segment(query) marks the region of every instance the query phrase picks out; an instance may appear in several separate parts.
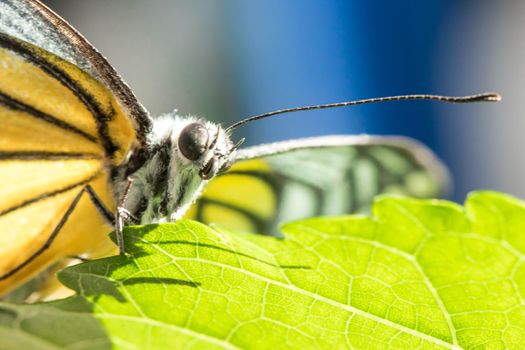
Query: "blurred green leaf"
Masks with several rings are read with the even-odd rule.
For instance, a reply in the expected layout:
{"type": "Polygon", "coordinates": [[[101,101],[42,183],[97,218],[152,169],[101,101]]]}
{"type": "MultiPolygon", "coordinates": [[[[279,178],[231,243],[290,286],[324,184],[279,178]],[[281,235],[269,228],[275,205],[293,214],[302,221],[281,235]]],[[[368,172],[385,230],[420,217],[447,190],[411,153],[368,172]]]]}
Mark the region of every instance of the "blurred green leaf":
{"type": "Polygon", "coordinates": [[[287,224],[283,227],[284,239],[226,232],[187,220],[172,224],[131,227],[126,230],[128,257],[113,257],[70,267],[60,274],[61,282],[78,292],[79,296],[58,302],[28,306],[0,304],[0,349],[105,349],[111,346],[118,349],[180,349],[184,348],[301,349],[321,348],[395,349],[523,349],[525,345],[525,204],[508,196],[491,192],[479,192],[471,195],[464,207],[445,201],[404,199],[393,197],[379,197],[372,208],[374,217],[356,216],[310,219],[287,224]]]}

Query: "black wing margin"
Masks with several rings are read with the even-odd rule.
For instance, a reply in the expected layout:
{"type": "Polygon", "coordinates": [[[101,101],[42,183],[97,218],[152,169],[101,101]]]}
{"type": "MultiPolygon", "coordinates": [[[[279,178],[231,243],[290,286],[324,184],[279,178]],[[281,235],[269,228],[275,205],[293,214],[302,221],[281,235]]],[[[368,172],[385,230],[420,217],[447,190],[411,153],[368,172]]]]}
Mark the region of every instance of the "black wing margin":
{"type": "Polygon", "coordinates": [[[143,146],[146,142],[145,136],[151,131],[152,121],[147,111],[141,104],[128,86],[109,63],[105,57],[95,48],[77,31],[63,19],[39,1],[35,0],[1,0],[0,5],[0,32],[7,34],[30,43],[54,54],[86,71],[106,86],[114,95],[130,117],[134,120],[137,133],[137,139],[143,146]]]}

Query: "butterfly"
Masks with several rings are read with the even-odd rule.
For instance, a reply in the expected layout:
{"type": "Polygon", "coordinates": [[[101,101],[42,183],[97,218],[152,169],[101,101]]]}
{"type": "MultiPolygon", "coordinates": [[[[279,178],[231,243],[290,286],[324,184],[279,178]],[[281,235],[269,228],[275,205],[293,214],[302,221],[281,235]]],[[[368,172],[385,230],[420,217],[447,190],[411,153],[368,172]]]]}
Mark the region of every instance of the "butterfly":
{"type": "Polygon", "coordinates": [[[78,255],[94,258],[114,254],[116,248],[107,235],[115,226],[119,250],[123,254],[122,228],[127,222],[146,223],[192,218],[208,223],[217,223],[234,230],[273,234],[281,221],[316,215],[346,213],[365,210],[376,194],[386,192],[403,193],[419,197],[436,196],[447,187],[447,170],[431,151],[415,141],[401,137],[333,136],[287,141],[241,149],[241,142],[232,142],[233,131],[243,124],[281,113],[389,100],[412,99],[431,99],[454,102],[492,101],[500,98],[495,94],[483,94],[459,98],[428,95],[401,96],[282,110],[245,119],[227,128],[198,117],[182,117],[172,113],[153,119],[109,63],[83,36],[43,4],[35,0],[3,0],[0,5],[0,183],[0,295],[10,292],[53,264],[78,255]]]}

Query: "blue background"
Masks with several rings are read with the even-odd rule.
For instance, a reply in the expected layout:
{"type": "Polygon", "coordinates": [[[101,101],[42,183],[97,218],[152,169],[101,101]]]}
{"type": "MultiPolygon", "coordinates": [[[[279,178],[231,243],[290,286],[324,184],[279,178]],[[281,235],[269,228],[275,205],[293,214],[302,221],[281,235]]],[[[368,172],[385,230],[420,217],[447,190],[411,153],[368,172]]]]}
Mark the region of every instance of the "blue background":
{"type": "Polygon", "coordinates": [[[451,169],[455,184],[452,198],[462,202],[468,191],[480,188],[497,189],[524,196],[525,161],[519,156],[523,143],[522,93],[525,87],[525,46],[519,36],[525,32],[525,5],[519,1],[376,1],[267,0],[263,1],[226,0],[222,1],[189,0],[185,1],[71,0],[46,1],[76,27],[105,54],[127,80],[148,109],[156,115],[178,107],[180,114],[196,114],[227,124],[247,116],[282,108],[399,94],[422,93],[461,95],[494,90],[502,93],[505,99],[501,104],[449,105],[421,101],[389,103],[293,114],[254,123],[239,131],[239,138],[245,134],[249,145],[315,135],[368,133],[406,136],[418,139],[434,150],[451,169]]]}

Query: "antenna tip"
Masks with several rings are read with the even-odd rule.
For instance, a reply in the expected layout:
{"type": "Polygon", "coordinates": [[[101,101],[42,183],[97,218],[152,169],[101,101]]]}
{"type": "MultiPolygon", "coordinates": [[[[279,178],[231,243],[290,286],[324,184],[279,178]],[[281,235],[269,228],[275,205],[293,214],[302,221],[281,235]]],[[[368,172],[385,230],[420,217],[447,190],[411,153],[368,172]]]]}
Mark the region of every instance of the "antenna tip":
{"type": "Polygon", "coordinates": [[[502,99],[501,95],[497,93],[492,92],[490,93],[483,94],[484,96],[483,100],[485,101],[492,102],[498,102],[502,100],[502,99]]]}

